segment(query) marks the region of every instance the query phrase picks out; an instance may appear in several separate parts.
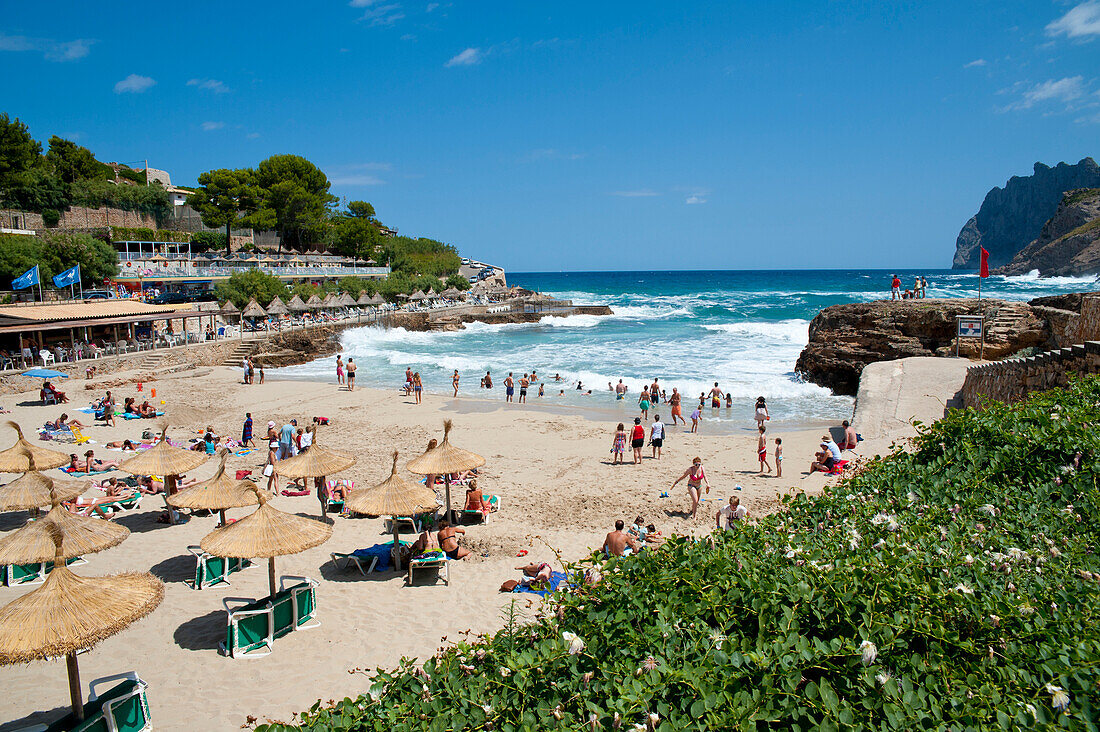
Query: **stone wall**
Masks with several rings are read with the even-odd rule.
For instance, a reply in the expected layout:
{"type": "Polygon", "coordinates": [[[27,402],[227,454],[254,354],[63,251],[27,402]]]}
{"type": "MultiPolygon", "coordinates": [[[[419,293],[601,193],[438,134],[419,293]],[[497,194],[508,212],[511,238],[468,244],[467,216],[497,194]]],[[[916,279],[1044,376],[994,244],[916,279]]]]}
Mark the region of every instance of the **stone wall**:
{"type": "Polygon", "coordinates": [[[1011,359],[969,368],[962,390],[962,400],[966,407],[980,407],[983,400],[993,400],[1005,403],[1013,403],[1021,400],[1031,393],[1066,385],[1072,375],[1100,374],[1100,341],[1088,341],[1082,344],[1047,352],[1031,357],[1011,359]]]}
{"type": "MultiPolygon", "coordinates": [[[[75,206],[62,212],[57,226],[52,228],[59,230],[78,230],[104,228],[108,225],[133,228],[142,227],[157,229],[156,217],[151,214],[106,207],[92,208],[75,206]]],[[[9,210],[4,210],[0,215],[0,223],[5,224],[21,223],[22,225],[12,227],[41,231],[47,229],[41,214],[9,210]]]]}

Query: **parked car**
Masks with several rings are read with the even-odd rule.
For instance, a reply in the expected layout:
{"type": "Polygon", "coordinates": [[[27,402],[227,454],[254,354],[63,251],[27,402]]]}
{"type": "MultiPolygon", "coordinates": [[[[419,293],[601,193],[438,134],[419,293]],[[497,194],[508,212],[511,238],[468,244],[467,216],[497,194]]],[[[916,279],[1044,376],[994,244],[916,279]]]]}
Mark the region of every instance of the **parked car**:
{"type": "Polygon", "coordinates": [[[112,297],[111,293],[105,290],[88,290],[83,292],[82,298],[85,300],[90,300],[109,299],[112,297]]]}
{"type": "Polygon", "coordinates": [[[193,302],[197,302],[212,301],[216,299],[213,292],[209,291],[196,291],[194,292],[165,292],[158,295],[148,301],[152,304],[157,304],[161,305],[170,304],[181,304],[193,302]]]}

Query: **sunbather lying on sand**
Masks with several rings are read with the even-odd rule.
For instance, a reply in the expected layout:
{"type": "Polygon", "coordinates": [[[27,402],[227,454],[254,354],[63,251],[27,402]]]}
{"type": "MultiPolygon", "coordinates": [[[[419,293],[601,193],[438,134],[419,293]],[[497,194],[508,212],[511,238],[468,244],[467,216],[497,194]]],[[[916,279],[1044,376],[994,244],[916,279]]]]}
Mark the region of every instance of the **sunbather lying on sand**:
{"type": "Polygon", "coordinates": [[[520,570],[524,573],[524,577],[521,581],[521,584],[528,585],[549,581],[551,576],[552,568],[550,564],[546,563],[535,563],[533,562],[527,565],[514,568],[520,570]]]}

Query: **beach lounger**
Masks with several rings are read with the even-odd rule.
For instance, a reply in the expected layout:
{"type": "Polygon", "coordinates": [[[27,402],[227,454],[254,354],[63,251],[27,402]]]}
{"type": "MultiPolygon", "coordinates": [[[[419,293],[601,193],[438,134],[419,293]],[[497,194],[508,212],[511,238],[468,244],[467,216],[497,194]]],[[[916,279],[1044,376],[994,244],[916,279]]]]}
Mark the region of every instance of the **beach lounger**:
{"type": "Polygon", "coordinates": [[[228,575],[253,565],[250,559],[216,557],[203,552],[199,546],[189,546],[187,550],[194,555],[196,559],[195,579],[191,585],[193,589],[203,589],[218,584],[229,584],[228,575]]]}
{"type": "Polygon", "coordinates": [[[405,533],[413,532],[418,533],[422,532],[426,526],[434,525],[435,511],[411,516],[390,517],[386,519],[386,533],[392,533],[394,521],[398,522],[398,530],[405,533]]]}
{"type": "Polygon", "coordinates": [[[499,495],[492,495],[482,494],[482,499],[483,505],[488,507],[480,510],[463,510],[462,515],[462,523],[487,523],[490,514],[499,510],[501,501],[499,495]]]}
{"type": "Polygon", "coordinates": [[[325,501],[325,513],[334,512],[343,513],[344,509],[344,501],[332,498],[333,489],[338,486],[343,487],[348,491],[353,490],[355,486],[354,480],[344,479],[333,479],[325,481],[324,497],[325,501]]]}
{"type": "Polygon", "coordinates": [[[141,492],[135,491],[127,495],[112,497],[97,498],[90,501],[82,501],[81,498],[63,504],[70,512],[85,516],[99,516],[108,520],[121,511],[139,508],[142,497],[141,492]]]}
{"type": "Polygon", "coordinates": [[[71,424],[68,426],[76,444],[81,445],[90,442],[90,438],[84,436],[81,429],[75,425],[71,424]]]}
{"type": "Polygon", "coordinates": [[[439,576],[443,577],[445,585],[449,585],[449,574],[448,561],[445,553],[441,550],[431,552],[411,558],[408,563],[408,568],[406,576],[406,586],[413,585],[413,580],[414,570],[435,570],[439,576]]]}
{"type": "Polygon", "coordinates": [[[243,598],[223,598],[223,604],[228,614],[228,622],[226,640],[220,644],[221,650],[232,658],[254,658],[271,654],[273,641],[295,630],[319,627],[321,622],[315,620],[317,582],[307,577],[295,576],[285,576],[280,579],[280,590],[275,596],[253,601],[243,598]],[[297,583],[286,587],[287,580],[292,580],[297,583]],[[246,603],[234,606],[230,603],[246,603]]]}
{"type": "Polygon", "coordinates": [[[96,678],[89,685],[90,694],[89,700],[84,706],[84,721],[76,723],[71,713],[48,727],[42,727],[47,732],[145,732],[153,729],[146,692],[148,686],[134,672],[96,678]],[[97,685],[123,680],[100,695],[97,691],[97,685]]]}
{"type": "MultiPolygon", "coordinates": [[[[0,567],[0,577],[3,585],[9,587],[24,584],[39,584],[45,581],[47,575],[54,567],[54,561],[16,565],[9,565],[0,567]]],[[[66,560],[66,565],[85,564],[86,560],[81,557],[74,557],[66,560]]]]}
{"type": "Polygon", "coordinates": [[[356,550],[355,552],[349,553],[340,553],[334,552],[330,554],[333,562],[337,569],[344,570],[353,565],[364,577],[375,570],[379,562],[380,558],[377,554],[359,554],[364,550],[356,550]]]}

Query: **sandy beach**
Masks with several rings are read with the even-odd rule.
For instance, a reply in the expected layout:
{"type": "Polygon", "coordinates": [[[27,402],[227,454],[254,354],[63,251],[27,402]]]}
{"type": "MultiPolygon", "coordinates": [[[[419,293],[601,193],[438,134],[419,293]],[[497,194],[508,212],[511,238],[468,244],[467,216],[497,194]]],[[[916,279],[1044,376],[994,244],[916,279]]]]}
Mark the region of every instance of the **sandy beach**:
{"type": "MultiPolygon", "coordinates": [[[[401,451],[400,466],[423,451],[430,438],[441,438],[444,418],[455,419],[452,442],[486,457],[479,484],[484,492],[501,496],[502,508],[484,525],[468,526],[464,542],[473,555],[451,565],[450,586],[424,578],[409,588],[395,571],[369,575],[335,569],[329,555],[388,541],[381,519],[332,517],[334,536],[319,548],[277,560],[278,575],[305,575],[321,582],[317,592],[320,628],[294,633],[275,642],[273,654],[257,660],[228,659],[216,650],[227,625],[223,597],[263,598],[268,592],[263,563],[230,576],[232,584],[196,591],[188,586],[196,562],[188,550],[214,528],[216,517],[197,517],[177,527],[156,522],[164,507],[162,496],[147,496],[139,509],[115,518],[133,532],[120,546],[92,556],[75,572],[88,576],[131,570],[150,570],[166,582],[165,601],[153,614],[80,657],[83,683],[102,675],[134,670],[149,683],[149,699],[155,727],[166,730],[203,729],[236,729],[252,717],[289,719],[315,702],[363,693],[367,677],[348,672],[393,665],[402,658],[432,655],[444,638],[499,628],[503,610],[513,601],[523,613],[532,613],[538,598],[530,594],[502,594],[497,590],[521,562],[575,560],[599,545],[615,520],[642,516],[665,533],[702,535],[712,529],[716,509],[732,494],[740,495],[752,517],[774,510],[781,492],[821,490],[827,476],[805,474],[822,431],[769,434],[769,460],[773,437],[784,437],[784,477],[758,477],[755,433],[716,435],[669,427],[662,459],[623,465],[612,465],[609,452],[615,424],[463,396],[456,400],[429,394],[422,406],[394,391],[358,389],[352,394],[334,384],[274,380],[246,387],[237,369],[219,368],[165,377],[144,387],[157,389],[175,440],[193,439],[209,423],[220,434],[238,437],[245,412],[251,412],[260,436],[267,421],[308,423],[314,415],[329,417],[332,425],[321,430],[318,442],[356,454],[359,463],[342,475],[364,487],[387,477],[393,449],[401,451]],[[703,459],[713,489],[694,521],[683,515],[689,503],[683,483],[661,498],[697,454],[703,459]]],[[[7,700],[0,730],[55,719],[69,703],[63,662],[55,661],[0,669],[7,700]]],[[[91,416],[74,412],[110,387],[117,398],[139,396],[134,383],[119,385],[126,373],[97,381],[69,380],[61,385],[72,401],[64,406],[37,406],[37,392],[7,396],[1,402],[33,441],[35,429],[65,411],[90,424],[91,416]]],[[[98,457],[122,458],[101,446],[110,439],[137,438],[160,420],[118,421],[117,427],[88,427],[98,457]]],[[[317,516],[315,497],[279,497],[273,503],[280,510],[317,516]]],[[[879,453],[906,431],[904,426],[861,443],[859,455],[879,453]]],[[[262,448],[245,456],[230,456],[228,468],[260,471],[267,452],[262,448]]],[[[942,413],[942,403],[928,398],[913,413],[926,421],[942,413]]],[[[25,522],[26,512],[0,514],[0,529],[8,532],[25,522]]],[[[34,587],[0,588],[0,602],[6,603],[34,587]]],[[[205,480],[216,470],[212,459],[190,476],[205,480]]],[[[16,435],[3,427],[0,446],[7,447],[16,435]]],[[[60,450],[76,451],[61,443],[40,443],[60,450]]],[[[236,509],[229,517],[242,517],[253,509],[236,509]]]]}

